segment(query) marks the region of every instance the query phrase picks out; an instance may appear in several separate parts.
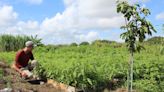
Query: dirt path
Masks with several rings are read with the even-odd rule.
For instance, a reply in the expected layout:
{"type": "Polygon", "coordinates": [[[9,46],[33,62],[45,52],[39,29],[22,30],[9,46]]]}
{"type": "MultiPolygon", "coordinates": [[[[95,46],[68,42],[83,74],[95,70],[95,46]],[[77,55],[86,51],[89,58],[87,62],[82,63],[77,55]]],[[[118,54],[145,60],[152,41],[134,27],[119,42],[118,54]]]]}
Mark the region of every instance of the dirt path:
{"type": "Polygon", "coordinates": [[[46,81],[40,83],[43,83],[41,84],[39,83],[41,82],[33,84],[30,82],[23,80],[16,71],[12,69],[4,62],[0,62],[0,68],[3,74],[3,77],[0,78],[0,92],[1,92],[2,89],[7,88],[11,88],[12,90],[12,92],[64,92],[64,91],[57,89],[52,85],[45,82],[46,81]]]}

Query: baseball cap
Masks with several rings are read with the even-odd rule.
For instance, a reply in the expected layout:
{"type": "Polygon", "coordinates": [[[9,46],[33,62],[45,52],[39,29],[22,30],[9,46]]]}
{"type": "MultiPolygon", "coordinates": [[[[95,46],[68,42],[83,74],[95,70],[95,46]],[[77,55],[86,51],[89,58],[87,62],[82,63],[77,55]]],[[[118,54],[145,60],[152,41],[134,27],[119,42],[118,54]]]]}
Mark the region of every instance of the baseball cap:
{"type": "Polygon", "coordinates": [[[25,44],[26,47],[32,47],[30,46],[34,47],[35,46],[33,42],[34,41],[27,41],[25,44]]]}

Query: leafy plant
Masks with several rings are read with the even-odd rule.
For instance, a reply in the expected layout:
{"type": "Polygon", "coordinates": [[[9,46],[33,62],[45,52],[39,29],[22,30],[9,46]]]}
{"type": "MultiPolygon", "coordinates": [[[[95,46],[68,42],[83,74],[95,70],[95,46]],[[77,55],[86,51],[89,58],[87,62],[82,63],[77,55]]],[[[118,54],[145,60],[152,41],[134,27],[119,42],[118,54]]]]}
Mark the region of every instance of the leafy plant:
{"type": "Polygon", "coordinates": [[[0,51],[16,51],[24,47],[25,47],[25,42],[31,40],[37,45],[40,46],[44,44],[41,43],[41,39],[39,39],[38,40],[37,35],[35,37],[31,36],[31,37],[23,35],[23,36],[18,35],[16,36],[9,35],[7,34],[3,34],[5,35],[0,35],[0,51]]]}
{"type": "MultiPolygon", "coordinates": [[[[128,58],[128,52],[123,42],[123,46],[115,48],[114,46],[119,45],[119,43],[110,43],[112,44],[108,45],[105,43],[101,43],[102,46],[92,45],[78,46],[80,47],[65,45],[61,46],[52,45],[35,47],[33,52],[35,59],[40,63],[39,67],[36,67],[36,72],[38,75],[46,77],[48,79],[53,79],[59,82],[61,82],[65,84],[71,85],[89,92],[101,92],[104,88],[108,87],[110,88],[108,89],[116,88],[125,87],[127,82],[126,80],[128,76],[127,77],[128,66],[126,62],[125,62],[128,58]],[[113,85],[109,87],[109,83],[112,81],[113,85]],[[113,81],[113,80],[117,80],[118,81],[113,81]]],[[[140,92],[162,92],[164,87],[163,88],[164,80],[164,66],[164,55],[160,54],[159,49],[160,51],[161,44],[144,44],[144,47],[148,49],[143,50],[142,49],[140,53],[135,53],[135,58],[134,56],[135,61],[134,68],[133,74],[134,72],[134,79],[133,83],[134,89],[140,92]]],[[[11,51],[13,52],[0,52],[0,61],[5,61],[10,64],[12,63],[15,57],[15,52],[11,51]]]]}
{"type": "Polygon", "coordinates": [[[87,42],[84,42],[80,43],[80,45],[89,45],[89,43],[87,42]]]}
{"type": "Polygon", "coordinates": [[[130,85],[128,85],[128,90],[131,92],[132,92],[133,78],[133,62],[134,52],[136,52],[136,51],[140,52],[140,51],[143,47],[138,43],[143,42],[146,37],[146,35],[152,35],[152,31],[156,32],[156,31],[151,23],[148,21],[146,19],[147,16],[151,14],[150,13],[149,9],[145,8],[141,8],[139,4],[131,5],[127,3],[129,2],[124,1],[120,2],[116,2],[118,3],[117,6],[117,11],[118,13],[122,13],[124,15],[125,21],[125,26],[122,26],[121,29],[128,30],[120,35],[122,39],[124,39],[127,44],[127,47],[130,53],[130,63],[129,61],[130,67],[129,69],[130,73],[130,85]]]}
{"type": "Polygon", "coordinates": [[[78,44],[76,43],[71,43],[70,46],[78,46],[78,44]]]}

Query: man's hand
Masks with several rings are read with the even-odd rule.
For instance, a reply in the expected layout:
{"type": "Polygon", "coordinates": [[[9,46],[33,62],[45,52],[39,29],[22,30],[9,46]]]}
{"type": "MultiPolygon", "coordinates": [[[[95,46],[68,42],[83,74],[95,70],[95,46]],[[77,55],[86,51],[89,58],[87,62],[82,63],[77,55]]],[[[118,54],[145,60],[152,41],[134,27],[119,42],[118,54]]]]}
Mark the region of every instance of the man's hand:
{"type": "Polygon", "coordinates": [[[26,73],[22,71],[21,74],[22,77],[27,77],[27,74],[26,73]]]}

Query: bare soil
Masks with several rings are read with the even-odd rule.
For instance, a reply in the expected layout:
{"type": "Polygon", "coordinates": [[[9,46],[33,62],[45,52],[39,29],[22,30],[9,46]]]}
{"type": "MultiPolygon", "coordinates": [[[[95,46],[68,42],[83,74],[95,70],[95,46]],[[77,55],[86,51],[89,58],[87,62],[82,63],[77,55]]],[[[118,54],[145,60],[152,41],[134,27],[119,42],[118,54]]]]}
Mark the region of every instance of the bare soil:
{"type": "Polygon", "coordinates": [[[0,91],[5,88],[12,88],[12,92],[65,92],[59,89],[56,89],[52,86],[54,85],[48,84],[47,84],[45,80],[41,80],[42,82],[43,83],[44,81],[44,84],[39,84],[41,83],[39,82],[40,80],[24,80],[20,77],[19,73],[18,73],[14,70],[9,67],[5,62],[1,62],[0,60],[0,67],[2,71],[3,75],[4,76],[0,78],[0,91]]]}

